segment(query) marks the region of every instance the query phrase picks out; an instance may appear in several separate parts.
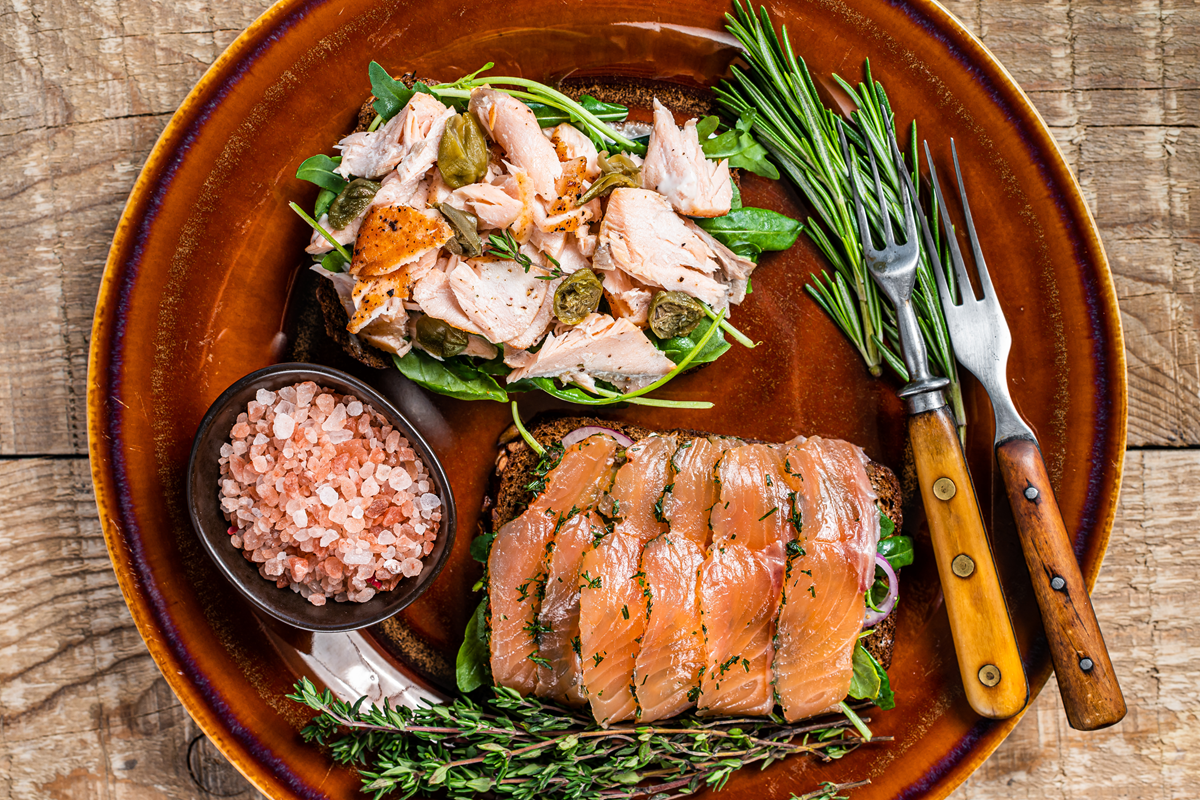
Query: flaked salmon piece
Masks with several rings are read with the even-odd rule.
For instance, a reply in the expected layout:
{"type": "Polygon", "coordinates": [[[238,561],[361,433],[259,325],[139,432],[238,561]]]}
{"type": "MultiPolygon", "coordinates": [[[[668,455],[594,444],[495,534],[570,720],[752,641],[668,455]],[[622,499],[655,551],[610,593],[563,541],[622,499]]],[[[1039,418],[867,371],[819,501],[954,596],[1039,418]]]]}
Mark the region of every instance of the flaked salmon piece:
{"type": "Polygon", "coordinates": [[[873,582],[880,518],[861,449],[847,442],[814,437],[790,448],[786,456],[788,481],[795,487],[799,510],[803,520],[802,554],[789,560],[781,610],[777,624],[777,648],[774,660],[775,690],[788,722],[819,714],[844,699],[853,675],[852,658],[864,618],[864,594],[873,582]]]}
{"type": "Polygon", "coordinates": [[[507,177],[501,182],[497,184],[520,204],[520,208],[514,221],[508,226],[516,240],[523,244],[528,242],[535,229],[535,208],[538,204],[534,185],[525,170],[505,161],[504,165],[508,171],[507,177]]]}
{"type": "Polygon", "coordinates": [[[334,171],[343,177],[378,178],[390,172],[410,153],[432,135],[439,140],[432,145],[435,161],[440,137],[446,121],[454,112],[432,96],[424,93],[415,93],[402,110],[377,131],[353,133],[343,138],[336,147],[341,151],[342,160],[334,171]],[[440,120],[440,128],[435,130],[440,120]]]}
{"type": "Polygon", "coordinates": [[[557,197],[555,182],[563,173],[554,146],[541,130],[533,110],[520,101],[504,93],[484,87],[473,90],[469,103],[469,109],[476,117],[484,129],[504,150],[508,159],[526,172],[537,194],[552,203],[557,197]]]}
{"type": "Polygon", "coordinates": [[[594,229],[598,227],[592,224],[581,225],[575,230],[576,245],[582,255],[590,259],[595,255],[596,250],[598,243],[598,234],[594,229]]]}
{"type": "Polygon", "coordinates": [[[695,542],[672,531],[648,542],[643,551],[641,568],[649,595],[646,627],[641,646],[635,661],[634,682],[639,721],[650,721],[672,717],[694,706],[699,696],[700,674],[705,662],[704,638],[697,595],[698,573],[705,557],[701,548],[695,542]]]}
{"type": "Polygon", "coordinates": [[[631,689],[635,664],[646,623],[647,601],[644,582],[640,574],[641,539],[615,530],[583,555],[580,566],[580,620],[581,654],[585,692],[596,721],[603,726],[634,718],[638,709],[631,689]]]}
{"type": "Polygon", "coordinates": [[[610,305],[616,316],[624,318],[639,326],[647,324],[649,307],[653,298],[653,292],[635,281],[625,272],[619,269],[601,271],[603,288],[610,305]]]}
{"type": "MultiPolygon", "coordinates": [[[[332,229],[327,214],[323,214],[317,222],[341,245],[347,245],[354,242],[363,221],[362,217],[355,218],[342,228],[338,229],[332,229]]],[[[327,238],[314,228],[310,237],[310,242],[304,251],[313,255],[320,255],[331,252],[334,248],[327,238]]]]}
{"type": "Polygon", "coordinates": [[[723,451],[721,447],[702,437],[697,437],[680,445],[671,460],[675,473],[670,489],[664,497],[663,512],[669,523],[671,536],[686,538],[705,550],[711,541],[710,514],[718,499],[720,490],[716,467],[723,451]]]}
{"type": "Polygon", "coordinates": [[[432,318],[441,320],[454,327],[486,338],[490,333],[486,332],[467,316],[459,304],[449,281],[448,274],[459,262],[458,256],[451,255],[449,259],[440,261],[439,265],[420,278],[413,287],[412,296],[422,311],[432,318]]]}
{"type": "Polygon", "coordinates": [[[598,153],[594,144],[584,133],[574,126],[568,123],[562,123],[553,129],[550,138],[560,162],[565,162],[580,158],[584,158],[584,176],[588,181],[595,180],[601,172],[598,162],[598,153]]]}
{"type": "Polygon", "coordinates": [[[481,229],[505,229],[514,223],[522,213],[522,205],[520,200],[510,195],[500,186],[486,183],[473,183],[452,191],[446,200],[451,206],[475,215],[481,229]]]}
{"type": "Polygon", "coordinates": [[[703,242],[673,210],[662,195],[646,189],[620,188],[611,193],[601,226],[595,262],[599,269],[620,269],[645,284],[665,289],[682,291],[703,301],[716,310],[727,308],[729,301],[729,287],[716,275],[719,265],[703,242]]]}
{"type": "Polygon", "coordinates": [[[545,272],[537,268],[526,271],[523,266],[515,261],[484,256],[460,262],[448,274],[450,285],[459,304],[467,316],[494,343],[511,341],[525,333],[537,317],[547,293],[547,281],[539,279],[545,272]]]}
{"type": "MultiPolygon", "coordinates": [[[[546,335],[553,320],[553,304],[554,294],[563,279],[557,278],[551,281],[541,281],[545,285],[545,292],[537,312],[526,329],[505,343],[521,350],[526,350],[541,341],[546,335]]],[[[538,254],[532,258],[535,263],[541,263],[542,257],[538,254]]]]}
{"type": "Polygon", "coordinates": [[[693,217],[717,217],[730,213],[732,198],[732,187],[728,163],[725,159],[714,163],[706,158],[700,146],[695,119],[689,120],[682,130],[676,126],[672,113],[654,98],[654,124],[642,170],[643,186],[661,193],[678,212],[693,217]]]}
{"type": "MultiPolygon", "coordinates": [[[[347,326],[347,331],[356,334],[363,332],[385,338],[392,333],[403,334],[408,316],[404,309],[404,300],[409,296],[413,284],[435,267],[439,252],[431,249],[418,259],[384,275],[373,277],[362,276],[356,281],[352,294],[355,311],[347,326]]],[[[397,351],[384,347],[390,352],[397,351]]]]}
{"type": "Polygon", "coordinates": [[[618,520],[616,530],[635,537],[644,543],[666,532],[668,527],[662,515],[662,500],[672,478],[671,458],[677,448],[677,437],[667,434],[651,434],[626,449],[626,461],[617,472],[610,495],[612,502],[612,517],[618,520]]]}
{"type": "Polygon", "coordinates": [[[580,198],[587,189],[589,182],[587,176],[587,157],[581,157],[563,160],[561,150],[558,154],[562,165],[562,174],[556,182],[556,190],[558,197],[548,205],[547,211],[551,215],[561,214],[575,208],[580,198]]]}
{"type": "Polygon", "coordinates": [[[356,240],[354,253],[348,272],[353,275],[370,277],[387,274],[409,263],[414,262],[431,251],[436,251],[452,237],[452,231],[436,211],[424,211],[406,206],[394,207],[377,207],[368,211],[356,240]]]}
{"type": "Polygon", "coordinates": [[[773,641],[784,572],[784,546],[777,542],[763,550],[753,550],[741,544],[714,542],[700,571],[699,598],[705,643],[705,666],[698,705],[700,715],[767,715],[775,705],[772,682],[773,641]]]}
{"type": "Polygon", "coordinates": [[[523,514],[501,528],[493,542],[488,561],[488,585],[491,639],[491,668],[496,684],[514,689],[525,695],[533,693],[537,683],[537,663],[529,657],[537,657],[537,618],[546,566],[545,553],[554,536],[555,530],[573,509],[588,509],[610,485],[617,443],[609,436],[596,435],[568,447],[559,463],[546,477],[546,487],[523,514]]]}
{"type": "Polygon", "coordinates": [[[675,367],[674,363],[655,348],[641,329],[626,320],[594,313],[561,335],[550,332],[532,362],[506,376],[509,383],[525,378],[567,376],[582,373],[610,382],[625,391],[649,385],[675,367]]]}
{"type": "Polygon", "coordinates": [[[583,555],[605,532],[603,520],[593,512],[576,514],[565,522],[555,536],[547,557],[544,593],[538,616],[540,635],[538,656],[540,660],[535,694],[574,706],[581,706],[587,703],[582,681],[579,572],[583,555]]]}
{"type": "MultiPolygon", "coordinates": [[[[756,266],[756,262],[735,253],[690,219],[685,219],[686,225],[704,244],[716,262],[727,283],[740,285],[742,294],[744,298],[745,282],[750,276],[756,266]]],[[[738,303],[740,299],[732,302],[738,303]]]]}
{"type": "Polygon", "coordinates": [[[761,551],[775,542],[785,544],[797,535],[793,521],[792,489],[784,477],[784,452],[781,448],[763,444],[745,444],[726,451],[721,457],[717,470],[720,486],[719,498],[711,513],[713,543],[734,542],[761,551]]]}

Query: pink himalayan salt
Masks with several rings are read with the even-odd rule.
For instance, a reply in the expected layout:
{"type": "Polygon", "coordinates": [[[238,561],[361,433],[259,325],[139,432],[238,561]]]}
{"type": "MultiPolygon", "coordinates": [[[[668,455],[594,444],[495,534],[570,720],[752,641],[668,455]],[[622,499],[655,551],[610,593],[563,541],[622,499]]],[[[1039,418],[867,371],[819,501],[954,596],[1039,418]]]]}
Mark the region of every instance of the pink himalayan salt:
{"type": "Polygon", "coordinates": [[[429,486],[427,471],[406,440],[369,407],[350,395],[342,397],[308,382],[274,391],[260,390],[231,428],[231,442],[223,447],[218,492],[226,518],[231,522],[230,541],[250,561],[259,565],[260,574],[281,588],[290,587],[317,606],[328,600],[364,602],[378,592],[393,589],[402,579],[420,574],[422,556],[430,553],[441,516],[440,499],[420,489],[429,486]]]}

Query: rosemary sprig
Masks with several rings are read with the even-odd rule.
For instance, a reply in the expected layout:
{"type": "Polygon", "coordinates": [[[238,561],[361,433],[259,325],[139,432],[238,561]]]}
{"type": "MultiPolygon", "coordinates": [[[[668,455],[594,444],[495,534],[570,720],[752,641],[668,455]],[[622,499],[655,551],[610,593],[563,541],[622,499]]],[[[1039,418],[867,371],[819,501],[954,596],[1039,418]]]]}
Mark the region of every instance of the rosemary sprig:
{"type": "MultiPolygon", "coordinates": [[[[734,0],[734,14],[726,14],[727,28],[743,46],[744,67],[732,67],[732,76],[714,89],[721,109],[731,118],[740,119],[748,112],[754,112],[752,131],[785,175],[802,192],[816,213],[817,219],[809,218],[803,229],[833,267],[832,274],[824,271],[806,289],[856,347],[872,375],[881,374],[884,363],[904,380],[909,379],[899,352],[895,310],[879,293],[864,264],[849,182],[852,168],[859,177],[860,185],[871,185],[868,148],[877,155],[886,201],[882,210],[873,192],[863,193],[872,228],[881,232],[883,213],[889,213],[903,227],[899,177],[890,157],[889,140],[894,138],[892,111],[882,85],[873,79],[868,62],[865,66],[865,81],[856,88],[833,76],[857,105],[845,127],[851,150],[851,164],[845,162],[838,143],[837,125],[842,117],[822,104],[806,64],[793,51],[784,25],[778,35],[765,7],[755,16],[748,1],[734,0]]],[[[941,253],[928,253],[923,249],[913,298],[933,371],[951,380],[947,394],[961,430],[966,421],[956,363],[938,298],[933,269],[938,268],[952,276],[941,253]]],[[[914,184],[917,160],[912,153],[914,184]]],[[[915,148],[915,121],[910,135],[915,148]]]]}
{"type": "MultiPolygon", "coordinates": [[[[545,270],[539,265],[534,263],[531,257],[520,250],[520,246],[510,229],[506,229],[500,234],[490,234],[488,241],[488,245],[484,255],[493,255],[513,261],[522,266],[527,274],[532,266],[545,270]]],[[[566,276],[558,260],[542,250],[541,254],[552,264],[552,268],[544,275],[537,275],[537,279],[552,280],[566,276]]]]}
{"type": "MultiPolygon", "coordinates": [[[[621,724],[601,729],[588,715],[520,696],[511,689],[494,687],[492,697],[480,704],[462,696],[447,704],[415,708],[367,705],[364,698],[352,704],[337,700],[329,690],[320,693],[307,678],[299,680],[289,698],[319,712],[301,733],[305,740],[329,746],[336,761],[358,767],[366,792],[378,800],[394,792],[399,799],[436,793],[463,800],[488,792],[497,797],[620,800],[648,797],[665,800],[685,797],[703,789],[720,790],[735,770],[752,765],[765,766],[793,754],[809,754],[826,761],[838,758],[866,742],[887,738],[863,739],[844,718],[790,726],[777,719],[719,719],[688,717],[644,725],[621,724]]],[[[829,786],[803,797],[828,796],[829,786]]],[[[832,786],[834,792],[853,786],[832,786]]]]}

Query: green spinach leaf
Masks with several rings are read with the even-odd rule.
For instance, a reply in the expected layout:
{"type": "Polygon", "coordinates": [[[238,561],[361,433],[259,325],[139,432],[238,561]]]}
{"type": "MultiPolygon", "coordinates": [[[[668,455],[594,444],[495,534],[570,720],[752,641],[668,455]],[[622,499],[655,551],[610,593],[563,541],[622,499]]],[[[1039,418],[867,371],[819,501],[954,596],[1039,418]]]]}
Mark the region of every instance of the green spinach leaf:
{"type": "Polygon", "coordinates": [[[327,271],[336,273],[344,271],[343,267],[348,263],[347,259],[337,250],[332,250],[321,259],[321,267],[327,271]]]}
{"type": "Polygon", "coordinates": [[[701,148],[707,158],[713,160],[728,159],[730,167],[742,168],[761,176],[776,180],[781,176],[776,167],[769,159],[768,151],[754,139],[750,132],[755,118],[755,111],[748,109],[742,114],[735,127],[715,136],[711,135],[716,131],[719,121],[715,116],[705,117],[697,126],[697,132],[700,136],[701,148]]]}
{"type": "Polygon", "coordinates": [[[456,658],[456,681],[460,691],[468,693],[492,682],[489,661],[489,646],[486,636],[486,619],[488,599],[485,594],[468,622],[463,641],[456,658]]]}
{"type": "MultiPolygon", "coordinates": [[[[702,338],[703,332],[698,328],[687,335],[663,339],[658,338],[651,331],[647,330],[646,334],[656,348],[669,358],[676,364],[680,363],[702,338]]],[[[718,331],[690,362],[694,365],[714,361],[731,348],[722,332],[718,331]]]]}
{"type": "Polygon", "coordinates": [[[763,251],[785,250],[793,245],[802,229],[802,223],[777,212],[766,209],[747,207],[738,207],[725,216],[694,220],[698,225],[731,250],[745,257],[754,258],[763,251]]]}
{"type": "Polygon", "coordinates": [[[333,201],[340,194],[329,189],[322,188],[317,197],[314,207],[313,218],[319,221],[322,215],[326,213],[333,201]]]}
{"type": "Polygon", "coordinates": [[[881,682],[875,661],[860,643],[854,649],[852,664],[853,669],[852,678],[848,695],[855,699],[874,701],[879,695],[881,687],[881,682]]]}
{"type": "Polygon", "coordinates": [[[575,386],[560,386],[554,378],[542,377],[535,377],[522,379],[507,385],[508,392],[518,392],[539,390],[556,398],[580,405],[610,405],[614,402],[611,399],[592,395],[575,386]]]}
{"type": "Polygon", "coordinates": [[[473,366],[463,359],[457,358],[440,361],[425,353],[414,348],[402,358],[393,356],[393,361],[402,374],[419,385],[436,393],[464,400],[490,400],[507,403],[507,393],[497,382],[494,377],[473,366]]]}
{"type": "Polygon", "coordinates": [[[481,563],[486,563],[490,552],[491,545],[495,537],[495,533],[489,533],[476,536],[472,541],[470,551],[472,558],[481,563]]]}
{"type": "Polygon", "coordinates": [[[880,520],[881,538],[886,538],[891,536],[895,533],[896,527],[894,521],[890,519],[887,515],[881,512],[880,515],[880,520]]]}
{"type": "Polygon", "coordinates": [[[372,106],[385,122],[392,118],[401,111],[415,93],[435,94],[423,82],[416,82],[411,89],[403,83],[392,78],[384,68],[376,62],[372,61],[369,66],[369,74],[373,94],[376,99],[372,106]]]}
{"type": "Polygon", "coordinates": [[[911,537],[900,535],[895,535],[881,539],[878,545],[878,553],[886,558],[894,570],[912,564],[914,559],[913,544],[911,537]]]}
{"type": "MultiPolygon", "coordinates": [[[[326,190],[333,192],[335,197],[349,182],[333,171],[340,163],[341,156],[332,157],[322,154],[318,154],[307,159],[297,168],[296,178],[316,184],[326,190]]],[[[333,202],[331,197],[328,202],[333,202]]],[[[320,214],[315,217],[319,219],[320,214]]]]}
{"type": "MultiPolygon", "coordinates": [[[[580,106],[603,121],[624,121],[628,114],[628,108],[622,105],[602,102],[589,95],[582,95],[579,100],[580,106]]],[[[530,101],[525,104],[535,112],[540,128],[553,127],[563,123],[576,121],[574,116],[563,110],[535,101],[530,101]]]]}

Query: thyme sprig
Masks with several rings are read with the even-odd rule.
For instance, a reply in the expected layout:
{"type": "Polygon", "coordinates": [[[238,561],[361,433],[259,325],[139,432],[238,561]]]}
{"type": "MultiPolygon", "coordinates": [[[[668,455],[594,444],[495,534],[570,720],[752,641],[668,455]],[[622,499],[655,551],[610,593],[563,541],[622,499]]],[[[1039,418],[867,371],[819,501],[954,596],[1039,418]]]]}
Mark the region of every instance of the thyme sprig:
{"type": "Polygon", "coordinates": [[[863,739],[844,718],[791,726],[777,719],[713,719],[690,717],[643,725],[621,724],[601,729],[588,715],[522,696],[510,689],[493,687],[494,695],[481,704],[463,696],[447,704],[415,708],[367,705],[365,697],[352,704],[337,700],[328,689],[320,693],[307,678],[299,680],[289,698],[319,712],[301,733],[305,740],[329,746],[336,761],[359,768],[365,792],[378,800],[395,792],[400,799],[439,792],[450,798],[466,800],[488,791],[499,798],[570,798],[574,800],[629,800],[646,797],[667,800],[686,797],[702,789],[720,790],[735,770],[752,765],[766,766],[789,755],[808,754],[826,761],[838,758],[866,742],[884,738],[863,739]]]}
{"type": "Polygon", "coordinates": [[[548,253],[541,251],[541,255],[549,261],[552,266],[549,270],[534,262],[530,256],[520,250],[520,246],[510,229],[506,229],[500,234],[491,234],[488,239],[488,245],[485,251],[484,255],[492,255],[513,261],[522,266],[527,274],[532,266],[547,272],[547,274],[534,276],[542,280],[553,280],[566,275],[558,261],[548,253]]]}
{"type": "MultiPolygon", "coordinates": [[[[900,357],[895,309],[879,293],[862,258],[863,247],[856,223],[849,180],[854,169],[861,185],[872,185],[869,152],[875,152],[886,201],[882,210],[873,191],[862,197],[873,229],[882,233],[883,214],[890,214],[902,228],[901,183],[890,156],[889,139],[894,139],[894,116],[883,87],[865,66],[865,81],[855,88],[837,76],[833,77],[856,105],[845,128],[850,145],[850,165],[843,158],[836,129],[841,115],[823,105],[805,61],[794,53],[784,25],[778,33],[765,7],[755,15],[750,4],[735,0],[733,14],[726,14],[727,29],[741,42],[745,65],[732,67],[732,76],[714,89],[721,109],[729,117],[737,120],[754,111],[752,133],[814,209],[817,218],[808,218],[804,230],[833,267],[832,274],[825,271],[805,288],[856,347],[872,375],[880,375],[884,364],[905,381],[909,376],[900,357]]],[[[937,295],[933,269],[940,269],[953,281],[944,253],[928,253],[923,247],[913,296],[932,371],[951,380],[947,395],[961,429],[965,422],[957,365],[937,295]]],[[[910,136],[913,179],[916,184],[915,121],[910,136]]],[[[940,229],[934,231],[938,249],[944,251],[940,229]]]]}

